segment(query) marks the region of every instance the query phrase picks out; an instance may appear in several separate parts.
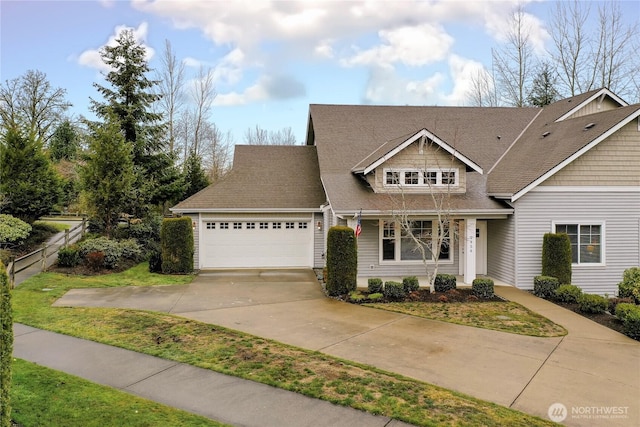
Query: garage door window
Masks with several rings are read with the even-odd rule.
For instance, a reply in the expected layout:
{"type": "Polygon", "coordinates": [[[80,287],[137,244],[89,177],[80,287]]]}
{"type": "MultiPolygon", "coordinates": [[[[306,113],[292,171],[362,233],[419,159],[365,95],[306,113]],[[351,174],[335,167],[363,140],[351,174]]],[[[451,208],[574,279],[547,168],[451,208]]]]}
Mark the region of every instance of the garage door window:
{"type": "Polygon", "coordinates": [[[246,223],[246,229],[255,229],[255,223],[253,222],[250,222],[246,223]]]}
{"type": "Polygon", "coordinates": [[[295,227],[295,223],[293,222],[286,222],[285,224],[285,228],[288,229],[294,229],[295,227]]]}
{"type": "Polygon", "coordinates": [[[272,229],[281,229],[282,227],[282,223],[278,222],[274,222],[273,224],[272,222],[272,229]]]}
{"type": "Polygon", "coordinates": [[[229,223],[227,222],[223,222],[221,223],[220,224],[220,229],[228,229],[229,227],[229,223]]]}
{"type": "Polygon", "coordinates": [[[308,224],[305,222],[302,222],[298,223],[298,228],[301,229],[306,229],[308,228],[308,224]]]}
{"type": "Polygon", "coordinates": [[[206,225],[206,229],[215,229],[215,222],[207,222],[206,225]]]}
{"type": "Polygon", "coordinates": [[[240,222],[234,222],[233,224],[233,228],[236,229],[242,229],[242,223],[240,222]]]}
{"type": "Polygon", "coordinates": [[[261,229],[268,229],[268,223],[266,222],[260,222],[259,227],[261,229]]]}

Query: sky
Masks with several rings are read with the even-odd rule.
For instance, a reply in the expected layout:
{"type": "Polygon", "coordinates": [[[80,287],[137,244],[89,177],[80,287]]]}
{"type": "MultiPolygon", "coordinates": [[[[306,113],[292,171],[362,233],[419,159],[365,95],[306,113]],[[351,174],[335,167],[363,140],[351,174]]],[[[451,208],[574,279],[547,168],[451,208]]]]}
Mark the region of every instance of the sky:
{"type": "MultiPolygon", "coordinates": [[[[504,42],[507,18],[518,2],[524,6],[532,45],[541,56],[552,43],[546,25],[554,3],[543,1],[444,0],[440,1],[397,0],[364,1],[158,0],[72,0],[62,1],[0,0],[0,81],[16,78],[33,69],[44,72],[52,86],[64,88],[72,105],[69,114],[90,117],[89,98],[102,99],[92,84],[105,84],[103,74],[105,70],[98,49],[113,42],[122,28],[132,29],[138,41],[146,47],[150,67],[157,70],[166,40],[170,42],[176,58],[184,62],[188,87],[200,68],[214,72],[216,95],[211,119],[223,132],[231,132],[235,143],[242,143],[247,128],[258,126],[271,132],[290,126],[299,144],[305,141],[309,104],[458,105],[466,105],[471,77],[491,64],[491,50],[504,42]]],[[[640,0],[621,1],[624,14],[636,20],[640,15],[640,0]]]]}

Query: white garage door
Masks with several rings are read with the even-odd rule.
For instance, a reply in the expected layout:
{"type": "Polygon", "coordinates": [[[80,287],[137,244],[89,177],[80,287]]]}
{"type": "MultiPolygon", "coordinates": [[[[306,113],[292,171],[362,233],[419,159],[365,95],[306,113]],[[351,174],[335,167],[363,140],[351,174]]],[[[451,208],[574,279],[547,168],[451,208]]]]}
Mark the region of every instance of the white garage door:
{"type": "Polygon", "coordinates": [[[203,220],[200,246],[201,252],[200,258],[201,268],[233,268],[262,267],[312,267],[313,261],[313,234],[310,221],[288,219],[263,221],[227,219],[223,220],[203,220]]]}

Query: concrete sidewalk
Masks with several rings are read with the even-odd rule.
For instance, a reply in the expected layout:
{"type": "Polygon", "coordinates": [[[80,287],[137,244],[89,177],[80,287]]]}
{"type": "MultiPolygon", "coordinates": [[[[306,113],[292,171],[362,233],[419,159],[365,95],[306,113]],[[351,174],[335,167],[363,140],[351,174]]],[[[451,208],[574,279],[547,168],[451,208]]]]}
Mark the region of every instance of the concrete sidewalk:
{"type": "Polygon", "coordinates": [[[65,372],[145,398],[207,417],[233,426],[324,427],[352,426],[397,427],[410,425],[385,417],[376,416],[357,410],[339,406],[321,400],[309,398],[299,394],[203,369],[102,344],[15,324],[14,356],[47,367],[65,372]]]}

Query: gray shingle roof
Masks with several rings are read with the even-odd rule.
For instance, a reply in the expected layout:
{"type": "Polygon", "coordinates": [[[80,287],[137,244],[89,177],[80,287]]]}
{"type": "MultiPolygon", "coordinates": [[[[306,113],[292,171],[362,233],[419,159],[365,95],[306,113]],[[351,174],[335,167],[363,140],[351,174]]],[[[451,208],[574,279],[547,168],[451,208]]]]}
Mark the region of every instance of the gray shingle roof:
{"type": "Polygon", "coordinates": [[[235,149],[233,170],[220,181],[211,185],[175,206],[172,210],[182,212],[220,209],[241,211],[252,210],[319,210],[320,205],[324,203],[326,199],[321,183],[315,146],[256,146],[238,145],[235,149]]]}

